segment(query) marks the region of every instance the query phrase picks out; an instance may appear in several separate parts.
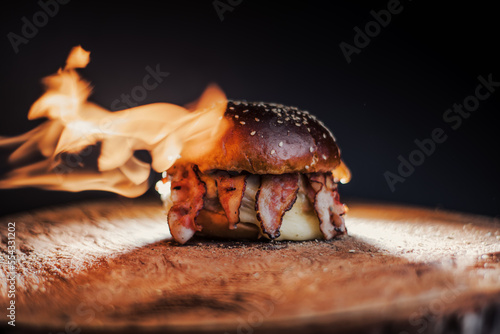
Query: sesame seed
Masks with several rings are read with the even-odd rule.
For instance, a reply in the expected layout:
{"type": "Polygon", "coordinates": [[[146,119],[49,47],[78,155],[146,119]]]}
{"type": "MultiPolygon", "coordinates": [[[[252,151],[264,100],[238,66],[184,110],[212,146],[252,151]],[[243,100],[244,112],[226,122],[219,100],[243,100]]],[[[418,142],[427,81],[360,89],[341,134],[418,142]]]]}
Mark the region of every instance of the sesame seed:
{"type": "Polygon", "coordinates": [[[286,116],[285,121],[289,121],[290,119],[291,118],[287,117],[286,116]]]}
{"type": "Polygon", "coordinates": [[[249,134],[252,136],[254,136],[256,133],[256,131],[253,131],[249,134]]]}
{"type": "Polygon", "coordinates": [[[239,118],[239,115],[237,115],[233,116],[237,119],[239,118]]]}
{"type": "Polygon", "coordinates": [[[314,150],[313,146],[312,148],[311,146],[309,149],[310,152],[313,152],[314,150]]]}
{"type": "Polygon", "coordinates": [[[299,123],[295,123],[296,126],[300,127],[302,125],[299,123]]]}
{"type": "Polygon", "coordinates": [[[255,121],[257,122],[261,121],[257,118],[255,118],[255,121]]]}
{"type": "Polygon", "coordinates": [[[309,166],[307,165],[306,164],[305,169],[309,169],[309,166]]]}
{"type": "Polygon", "coordinates": [[[282,141],[277,145],[280,147],[284,146],[283,145],[283,142],[282,141]]]}
{"type": "Polygon", "coordinates": [[[310,132],[311,132],[310,128],[307,128],[307,131],[310,132]]]}
{"type": "Polygon", "coordinates": [[[235,108],[231,106],[232,107],[229,107],[230,110],[234,110],[235,108]]]}
{"type": "Polygon", "coordinates": [[[244,121],[240,121],[240,124],[245,125],[246,123],[244,121]]]}
{"type": "Polygon", "coordinates": [[[327,139],[325,138],[327,137],[325,133],[323,133],[323,138],[327,139]]]}
{"type": "Polygon", "coordinates": [[[276,121],[281,124],[284,122],[280,120],[276,121]]]}
{"type": "Polygon", "coordinates": [[[245,113],[249,111],[248,109],[244,110],[243,109],[243,113],[245,113]]]}
{"type": "Polygon", "coordinates": [[[271,154],[275,154],[277,152],[273,149],[271,152],[271,154]]]}
{"type": "Polygon", "coordinates": [[[327,158],[323,153],[322,158],[325,160],[327,160],[327,158]]]}

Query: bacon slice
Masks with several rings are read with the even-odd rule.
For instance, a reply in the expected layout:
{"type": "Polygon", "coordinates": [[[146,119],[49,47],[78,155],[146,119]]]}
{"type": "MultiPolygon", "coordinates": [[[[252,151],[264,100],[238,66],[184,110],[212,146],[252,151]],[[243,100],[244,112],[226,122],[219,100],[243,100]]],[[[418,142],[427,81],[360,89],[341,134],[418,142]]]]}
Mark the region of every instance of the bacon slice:
{"type": "Polygon", "coordinates": [[[263,232],[267,234],[272,240],[280,236],[280,229],[285,212],[291,209],[296,200],[299,187],[299,174],[293,174],[269,175],[262,175],[260,188],[257,192],[255,209],[257,213],[257,218],[261,225],[263,232]]]}
{"type": "Polygon", "coordinates": [[[196,170],[197,175],[200,180],[204,183],[206,187],[206,191],[204,199],[203,209],[210,211],[214,213],[223,213],[223,209],[219,201],[216,176],[209,174],[205,174],[198,170],[196,170]]]}
{"type": "Polygon", "coordinates": [[[243,198],[246,186],[247,175],[240,175],[232,176],[227,172],[222,171],[217,173],[217,186],[220,204],[222,205],[229,223],[229,229],[237,229],[236,225],[239,221],[239,215],[241,203],[243,198]]]}
{"type": "Polygon", "coordinates": [[[320,221],[320,229],[325,239],[329,240],[338,235],[344,234],[347,232],[345,227],[344,220],[342,216],[345,212],[344,206],[340,201],[339,195],[337,190],[337,186],[334,181],[331,173],[312,173],[310,174],[306,174],[310,184],[310,188],[307,192],[308,197],[312,203],[320,221]]]}
{"type": "Polygon", "coordinates": [[[193,236],[196,231],[201,231],[202,226],[195,223],[195,219],[200,211],[203,207],[203,198],[206,192],[206,186],[200,179],[197,174],[197,166],[177,166],[173,167],[169,174],[171,181],[171,197],[173,204],[168,213],[168,222],[171,234],[175,240],[181,244],[185,243],[193,236]]]}

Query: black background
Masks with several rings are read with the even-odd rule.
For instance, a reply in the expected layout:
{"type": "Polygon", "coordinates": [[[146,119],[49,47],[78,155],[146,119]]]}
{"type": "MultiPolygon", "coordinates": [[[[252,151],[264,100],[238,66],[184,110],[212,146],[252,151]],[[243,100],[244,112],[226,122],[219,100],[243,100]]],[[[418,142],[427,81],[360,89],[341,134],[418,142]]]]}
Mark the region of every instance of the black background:
{"type": "MultiPolygon", "coordinates": [[[[91,64],[80,73],[95,86],[91,100],[109,109],[112,101],[141,83],[147,66],[160,65],[161,70],[171,73],[158,88],[150,92],[143,103],[162,102],[184,104],[197,98],[209,82],[218,82],[229,98],[275,102],[297,106],[316,114],[334,133],[342,150],[343,158],[354,173],[352,181],[340,189],[344,199],[361,198],[420,205],[494,216],[500,215],[499,139],[498,120],[500,88],[489,98],[454,132],[442,119],[444,111],[475,92],[479,75],[486,77],[491,73],[495,81],[500,81],[498,12],[492,2],[476,2],[441,4],[431,1],[401,1],[402,13],[392,16],[391,22],[358,54],[353,55],[349,65],[338,46],[343,41],[353,45],[354,27],[363,28],[372,18],[369,11],[386,9],[388,1],[371,1],[365,4],[351,1],[243,1],[224,13],[222,22],[211,1],[72,1],[59,7],[59,12],[26,44],[21,44],[16,55],[7,37],[9,31],[20,35],[24,16],[30,20],[40,8],[36,1],[3,3],[1,13],[0,136],[14,136],[35,127],[41,121],[28,121],[26,116],[30,106],[43,92],[40,79],[62,67],[70,48],[80,44],[91,53],[91,64]],[[399,154],[407,157],[416,147],[413,140],[428,138],[432,129],[442,127],[449,137],[392,193],[384,177],[386,171],[397,172],[399,154]]],[[[83,199],[118,196],[102,192],[64,193],[30,189],[0,190],[1,214],[83,199]]],[[[145,196],[157,196],[151,189],[145,196]]],[[[7,170],[3,160],[1,170],[7,170]]]]}

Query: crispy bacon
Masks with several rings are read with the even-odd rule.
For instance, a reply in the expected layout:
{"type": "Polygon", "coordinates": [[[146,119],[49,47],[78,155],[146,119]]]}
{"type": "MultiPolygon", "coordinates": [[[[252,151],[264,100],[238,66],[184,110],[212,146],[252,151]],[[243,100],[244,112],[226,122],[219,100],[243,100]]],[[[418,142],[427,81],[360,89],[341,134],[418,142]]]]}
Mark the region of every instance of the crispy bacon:
{"type": "Polygon", "coordinates": [[[203,173],[196,169],[196,173],[198,177],[205,185],[207,190],[204,199],[203,209],[210,211],[214,213],[223,213],[223,209],[220,203],[218,195],[217,182],[215,176],[203,173]]]}
{"type": "Polygon", "coordinates": [[[171,197],[173,204],[168,214],[168,222],[171,234],[176,241],[183,244],[189,240],[193,236],[196,231],[201,231],[203,226],[196,224],[195,220],[198,214],[203,207],[203,198],[206,193],[206,186],[200,179],[197,174],[197,166],[189,166],[175,166],[169,174],[171,182],[171,197]]]}
{"type": "MultiPolygon", "coordinates": [[[[227,216],[229,229],[236,229],[239,220],[240,208],[246,190],[248,174],[233,175],[225,171],[206,174],[200,172],[196,165],[178,166],[171,168],[168,177],[171,182],[171,196],[172,206],[168,214],[168,222],[172,236],[179,243],[184,244],[198,231],[202,231],[202,226],[196,223],[196,219],[199,213],[203,208],[227,216]]],[[[329,240],[338,235],[347,233],[343,216],[345,212],[344,205],[340,202],[337,186],[331,173],[319,173],[301,174],[300,173],[275,175],[268,174],[260,176],[261,183],[255,197],[255,206],[256,216],[264,233],[272,239],[279,237],[284,214],[293,207],[299,191],[304,191],[308,197],[318,217],[320,224],[320,229],[325,239],[329,240]]]]}
{"type": "Polygon", "coordinates": [[[345,234],[346,232],[343,215],[345,211],[344,207],[340,201],[337,186],[334,181],[331,173],[312,173],[310,174],[306,174],[309,181],[309,187],[307,194],[311,202],[314,203],[314,208],[318,216],[320,223],[320,229],[326,239],[329,240],[338,235],[345,234]]]}
{"type": "Polygon", "coordinates": [[[255,209],[257,213],[257,218],[261,225],[263,232],[267,234],[272,240],[280,236],[280,229],[283,217],[286,211],[291,209],[296,200],[299,187],[299,174],[294,174],[268,175],[262,175],[260,188],[257,192],[255,209]]]}
{"type": "Polygon", "coordinates": [[[232,176],[227,172],[221,171],[217,173],[217,186],[220,204],[222,205],[229,223],[229,229],[237,229],[236,225],[239,221],[240,208],[246,186],[246,180],[248,175],[240,175],[232,176]]]}

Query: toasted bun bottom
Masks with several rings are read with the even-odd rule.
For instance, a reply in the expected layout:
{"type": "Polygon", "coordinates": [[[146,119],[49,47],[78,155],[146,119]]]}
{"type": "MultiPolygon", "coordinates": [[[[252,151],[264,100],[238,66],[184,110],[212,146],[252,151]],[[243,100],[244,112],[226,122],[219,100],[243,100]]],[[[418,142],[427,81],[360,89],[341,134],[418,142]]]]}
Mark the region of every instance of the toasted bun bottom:
{"type": "Polygon", "coordinates": [[[228,222],[224,213],[216,213],[203,209],[202,209],[196,219],[197,223],[203,225],[203,230],[195,234],[205,237],[211,237],[228,239],[257,240],[260,236],[260,229],[255,225],[251,223],[238,223],[237,228],[233,230],[228,228],[228,222]]]}

